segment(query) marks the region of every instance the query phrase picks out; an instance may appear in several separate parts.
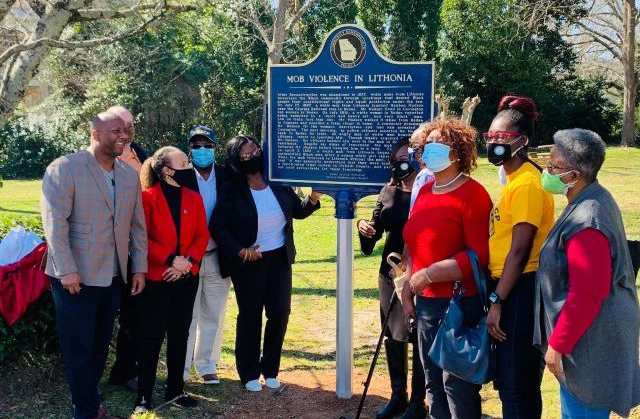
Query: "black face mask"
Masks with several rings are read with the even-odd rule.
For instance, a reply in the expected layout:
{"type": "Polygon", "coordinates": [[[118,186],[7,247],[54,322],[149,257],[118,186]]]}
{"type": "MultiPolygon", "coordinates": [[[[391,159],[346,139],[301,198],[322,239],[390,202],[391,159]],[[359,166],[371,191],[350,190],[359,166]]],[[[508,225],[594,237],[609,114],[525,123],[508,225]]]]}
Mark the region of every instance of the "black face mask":
{"type": "Polygon", "coordinates": [[[393,178],[397,181],[401,181],[405,179],[413,173],[414,169],[408,161],[402,160],[394,163],[391,167],[392,174],[393,178]]]}
{"type": "Polygon", "coordinates": [[[511,144],[489,143],[487,147],[488,158],[489,162],[497,166],[503,165],[504,163],[512,157],[512,149],[511,144]]]}
{"type": "Polygon", "coordinates": [[[174,172],[173,175],[170,176],[178,185],[192,189],[198,190],[197,187],[197,180],[195,175],[195,171],[192,169],[179,169],[179,170],[168,167],[175,171],[174,172]]]}
{"type": "Polygon", "coordinates": [[[240,171],[244,174],[254,174],[262,171],[263,167],[263,161],[262,154],[254,157],[246,161],[239,161],[239,167],[240,171]]]}

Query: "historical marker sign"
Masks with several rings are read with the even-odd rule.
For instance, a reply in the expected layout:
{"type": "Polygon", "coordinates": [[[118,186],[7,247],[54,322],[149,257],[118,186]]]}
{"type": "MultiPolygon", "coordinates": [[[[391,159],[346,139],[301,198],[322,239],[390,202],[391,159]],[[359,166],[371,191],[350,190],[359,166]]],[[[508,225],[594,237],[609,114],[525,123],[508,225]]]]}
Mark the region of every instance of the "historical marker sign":
{"type": "Polygon", "coordinates": [[[318,55],[308,63],[273,65],[269,67],[269,94],[267,143],[268,151],[268,177],[270,181],[291,185],[308,185],[327,190],[350,188],[366,190],[376,189],[390,179],[388,156],[391,145],[401,136],[409,135],[420,123],[433,118],[434,67],[432,62],[394,62],[381,55],[366,29],[351,25],[336,27],[327,37],[318,55]]]}

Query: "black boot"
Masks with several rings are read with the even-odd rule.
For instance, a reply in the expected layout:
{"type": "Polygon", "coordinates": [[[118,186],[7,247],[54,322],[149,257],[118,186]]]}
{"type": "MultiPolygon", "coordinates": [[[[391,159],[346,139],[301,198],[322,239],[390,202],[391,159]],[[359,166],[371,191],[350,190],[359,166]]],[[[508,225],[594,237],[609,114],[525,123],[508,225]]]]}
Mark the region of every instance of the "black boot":
{"type": "Polygon", "coordinates": [[[402,419],[423,419],[427,416],[427,411],[424,404],[424,401],[411,401],[408,406],[401,418],[402,419]]]}
{"type": "Polygon", "coordinates": [[[392,394],[389,403],[377,413],[376,419],[390,419],[404,412],[408,406],[406,386],[408,365],[407,362],[407,344],[387,337],[384,342],[388,366],[391,382],[392,394]]]}

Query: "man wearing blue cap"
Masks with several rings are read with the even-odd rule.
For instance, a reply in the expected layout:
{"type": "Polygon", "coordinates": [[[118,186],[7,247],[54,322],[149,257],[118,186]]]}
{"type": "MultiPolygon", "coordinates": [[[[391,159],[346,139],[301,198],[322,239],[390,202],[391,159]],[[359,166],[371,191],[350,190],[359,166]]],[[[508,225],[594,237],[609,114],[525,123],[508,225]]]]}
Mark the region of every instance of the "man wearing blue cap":
{"type": "MultiPolygon", "coordinates": [[[[185,381],[189,376],[192,362],[197,374],[201,377],[205,384],[218,384],[217,365],[220,359],[224,319],[230,286],[230,278],[221,278],[216,243],[210,238],[205,255],[201,263],[199,274],[200,280],[193,311],[193,317],[189,333],[184,373],[185,381]]],[[[208,127],[200,125],[195,127],[190,131],[188,141],[190,154],[196,177],[198,190],[202,197],[205,208],[207,224],[209,223],[218,198],[218,193],[224,181],[224,167],[215,164],[215,150],[217,139],[213,130],[208,127]]]]}

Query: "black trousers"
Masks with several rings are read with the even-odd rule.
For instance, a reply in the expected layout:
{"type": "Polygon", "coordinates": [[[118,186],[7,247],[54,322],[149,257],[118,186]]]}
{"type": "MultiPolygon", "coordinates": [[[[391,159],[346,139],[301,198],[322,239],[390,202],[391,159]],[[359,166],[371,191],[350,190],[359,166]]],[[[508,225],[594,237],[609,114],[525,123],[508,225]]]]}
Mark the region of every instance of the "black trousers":
{"type": "Polygon", "coordinates": [[[116,351],[116,358],[109,375],[109,382],[115,384],[122,383],[128,380],[135,378],[137,374],[137,363],[136,342],[134,337],[135,319],[136,319],[135,306],[138,297],[131,296],[131,286],[126,286],[122,288],[121,303],[118,318],[119,327],[117,336],[116,351]]]}
{"type": "Polygon", "coordinates": [[[138,396],[151,401],[156,378],[156,371],[161,348],[166,332],[167,340],[166,358],[167,362],[167,378],[165,396],[166,401],[182,393],[184,388],[183,374],[189,329],[191,323],[193,307],[198,286],[198,277],[190,276],[175,282],[155,281],[147,281],[144,291],[137,297],[136,312],[137,321],[136,328],[136,339],[138,343],[138,396]]]}
{"type": "Polygon", "coordinates": [[[536,272],[530,272],[521,276],[502,307],[500,325],[507,337],[506,341],[497,343],[496,350],[496,383],[502,404],[503,418],[508,419],[540,419],[542,412],[541,383],[544,370],[544,361],[543,354],[533,346],[535,280],[536,272]]]}
{"type": "Polygon", "coordinates": [[[232,278],[239,312],[237,318],[235,353],[238,373],[243,384],[259,378],[261,373],[265,378],[276,378],[279,370],[282,348],[287,327],[291,306],[292,275],[291,266],[288,262],[285,247],[262,253],[262,258],[254,262],[246,262],[232,278]],[[264,309],[267,318],[261,355],[262,314],[264,309]]]}
{"type": "Polygon", "coordinates": [[[55,308],[58,334],[66,375],[72,398],[74,419],[84,419],[97,417],[100,405],[98,385],[104,371],[108,352],[108,348],[113,332],[113,322],[120,300],[122,280],[116,276],[109,287],[87,286],[82,285],[79,293],[73,295],[63,288],[59,279],[50,278],[55,308]]]}

